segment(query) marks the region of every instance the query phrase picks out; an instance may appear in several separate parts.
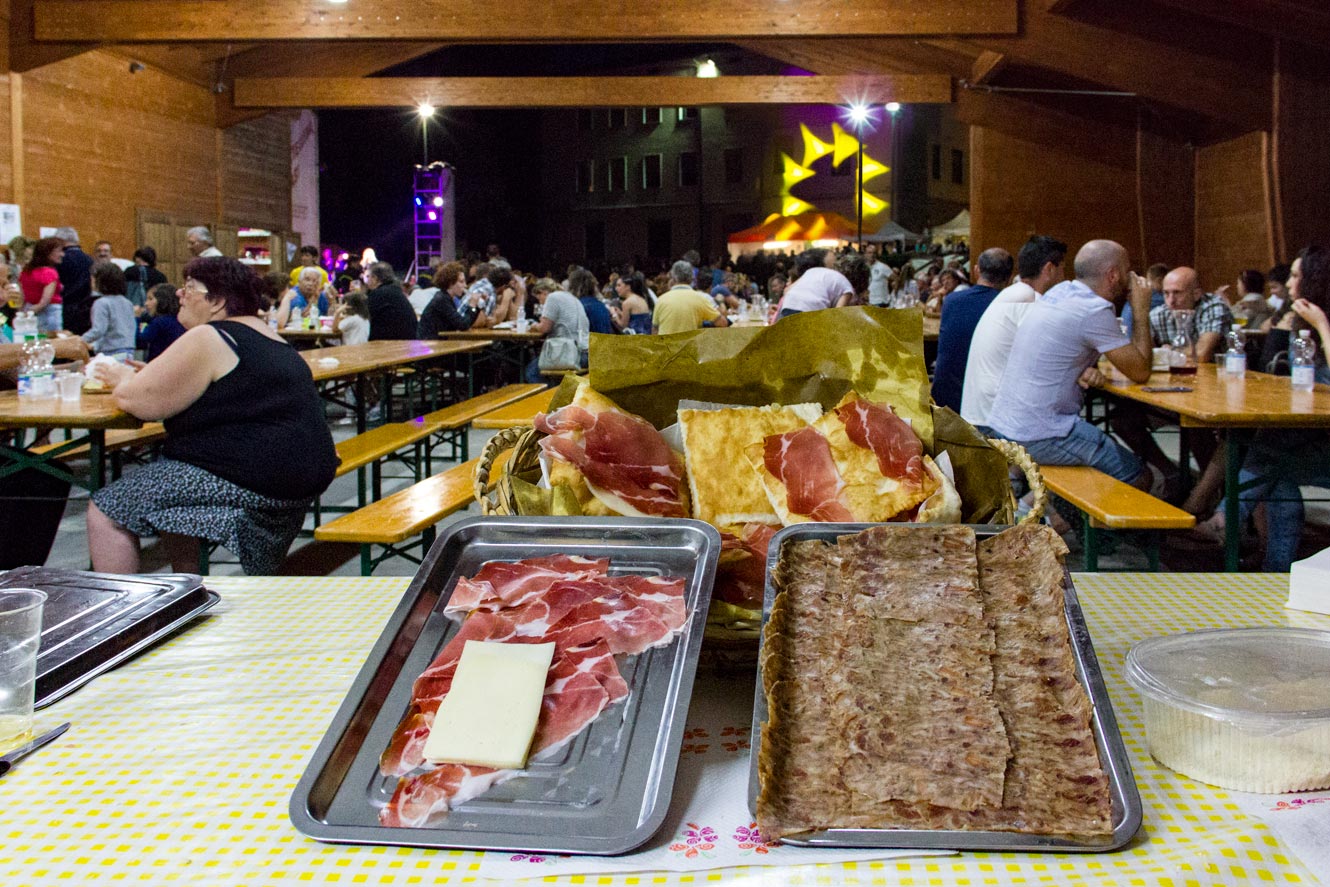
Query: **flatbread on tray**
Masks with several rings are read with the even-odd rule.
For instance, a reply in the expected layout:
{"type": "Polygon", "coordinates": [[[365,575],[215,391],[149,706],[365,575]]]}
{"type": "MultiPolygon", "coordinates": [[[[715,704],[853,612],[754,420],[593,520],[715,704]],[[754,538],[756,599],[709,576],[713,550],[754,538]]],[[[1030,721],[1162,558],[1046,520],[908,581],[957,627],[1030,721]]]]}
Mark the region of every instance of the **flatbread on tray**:
{"type": "Polygon", "coordinates": [[[764,635],[762,669],[770,716],[760,732],[758,828],[768,839],[828,828],[987,830],[1082,836],[1112,833],[1109,789],[1090,727],[1091,706],[1077,675],[1064,613],[1062,560],[1067,548],[1050,528],[1034,525],[1016,527],[976,545],[968,528],[900,526],[872,528],[830,544],[807,540],[783,546],[774,578],[778,592],[764,635]]]}

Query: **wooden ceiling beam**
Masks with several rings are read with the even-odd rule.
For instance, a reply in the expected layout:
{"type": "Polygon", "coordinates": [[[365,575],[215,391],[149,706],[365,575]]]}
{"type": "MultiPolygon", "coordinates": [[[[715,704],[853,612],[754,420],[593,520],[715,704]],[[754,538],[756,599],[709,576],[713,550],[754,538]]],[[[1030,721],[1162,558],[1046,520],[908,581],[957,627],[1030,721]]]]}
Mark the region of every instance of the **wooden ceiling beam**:
{"type": "Polygon", "coordinates": [[[1192,14],[1235,25],[1260,33],[1302,43],[1330,46],[1330,7],[1322,0],[1245,0],[1241,3],[1230,0],[1155,0],[1164,5],[1192,14]]]}
{"type": "Polygon", "coordinates": [[[352,43],[268,44],[252,48],[228,60],[225,66],[225,91],[215,97],[217,125],[224,128],[267,114],[267,109],[237,108],[234,101],[236,79],[256,76],[289,77],[316,71],[328,76],[359,77],[370,75],[442,48],[446,44],[407,42],[361,42],[352,43]]]}
{"type": "Polygon", "coordinates": [[[694,106],[764,104],[843,104],[849,101],[919,103],[946,103],[952,100],[952,80],[946,75],[842,76],[724,76],[716,78],[645,76],[415,78],[238,78],[235,83],[235,105],[239,108],[333,108],[414,107],[425,100],[439,107],[475,107],[480,108],[694,106]]]}
{"type": "Polygon", "coordinates": [[[828,75],[886,73],[946,74],[959,79],[969,77],[974,59],[982,50],[976,48],[970,55],[956,49],[963,44],[907,39],[889,39],[875,38],[812,40],[793,38],[742,41],[738,43],[741,47],[814,72],[828,75]]]}
{"type": "Polygon", "coordinates": [[[1006,66],[1007,56],[986,49],[975,61],[972,67],[969,80],[972,84],[981,85],[989,84],[1001,71],[1006,66]]]}
{"type": "Polygon", "coordinates": [[[35,36],[38,41],[101,42],[228,41],[363,39],[467,41],[573,41],[644,41],[725,40],[790,33],[817,37],[890,35],[1015,34],[1018,29],[1018,0],[968,0],[964,3],[938,3],[933,0],[896,0],[874,3],[857,0],[828,0],[808,6],[780,0],[626,0],[513,0],[498,9],[488,0],[356,0],[337,6],[305,0],[178,0],[35,0],[35,36]]]}
{"type": "Polygon", "coordinates": [[[1074,19],[1049,12],[1036,2],[1024,4],[1023,34],[1019,37],[976,37],[970,41],[1018,62],[1118,90],[1133,92],[1146,99],[1223,121],[1244,132],[1269,127],[1271,82],[1257,51],[1256,58],[1199,51],[1192,47],[1204,41],[1229,50],[1235,38],[1220,44],[1212,28],[1201,38],[1205,23],[1192,22],[1185,33],[1177,30],[1186,23],[1152,14],[1144,7],[1136,8],[1128,19],[1103,10],[1096,21],[1089,21],[1087,8],[1074,19]]]}
{"type": "Polygon", "coordinates": [[[32,38],[34,30],[33,17],[34,0],[11,0],[8,4],[8,70],[22,73],[79,55],[94,47],[82,42],[72,43],[35,43],[32,38]]]}

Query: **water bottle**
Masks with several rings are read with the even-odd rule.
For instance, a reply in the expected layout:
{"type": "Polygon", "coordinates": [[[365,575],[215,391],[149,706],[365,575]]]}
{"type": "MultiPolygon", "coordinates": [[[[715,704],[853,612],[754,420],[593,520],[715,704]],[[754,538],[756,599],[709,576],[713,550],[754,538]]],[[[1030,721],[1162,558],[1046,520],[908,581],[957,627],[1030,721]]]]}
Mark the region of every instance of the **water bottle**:
{"type": "Polygon", "coordinates": [[[55,380],[54,362],[55,352],[54,346],[47,340],[43,338],[36,338],[32,344],[33,365],[31,377],[31,395],[39,398],[54,397],[58,394],[55,380]]]}
{"type": "Polygon", "coordinates": [[[24,342],[21,351],[19,368],[17,393],[20,398],[25,398],[33,396],[32,383],[33,367],[35,359],[34,353],[35,343],[29,342],[24,342]]]}
{"type": "Polygon", "coordinates": [[[1228,348],[1223,360],[1224,370],[1231,378],[1241,378],[1245,376],[1247,361],[1242,333],[1237,330],[1233,330],[1228,333],[1228,348]]]}
{"type": "Polygon", "coordinates": [[[269,310],[267,320],[268,326],[271,331],[275,333],[278,331],[278,307],[274,304],[269,310]]]}
{"type": "Polygon", "coordinates": [[[1292,344],[1292,388],[1296,391],[1309,391],[1313,390],[1315,378],[1315,359],[1316,347],[1311,338],[1311,329],[1301,329],[1299,333],[1299,338],[1292,344]]]}

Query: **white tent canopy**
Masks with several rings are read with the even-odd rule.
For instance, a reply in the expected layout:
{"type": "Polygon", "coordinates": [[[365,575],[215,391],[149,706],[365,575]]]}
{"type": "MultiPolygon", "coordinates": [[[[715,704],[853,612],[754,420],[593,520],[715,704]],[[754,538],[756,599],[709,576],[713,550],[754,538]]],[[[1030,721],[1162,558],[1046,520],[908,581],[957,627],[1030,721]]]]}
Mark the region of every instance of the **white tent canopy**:
{"type": "Polygon", "coordinates": [[[971,218],[969,210],[961,210],[954,218],[943,224],[932,228],[930,236],[933,241],[944,241],[949,238],[969,238],[971,229],[971,218]]]}
{"type": "Polygon", "coordinates": [[[863,240],[867,242],[878,243],[898,242],[903,243],[916,243],[924,238],[906,229],[893,220],[888,220],[878,231],[864,236],[863,240]]]}

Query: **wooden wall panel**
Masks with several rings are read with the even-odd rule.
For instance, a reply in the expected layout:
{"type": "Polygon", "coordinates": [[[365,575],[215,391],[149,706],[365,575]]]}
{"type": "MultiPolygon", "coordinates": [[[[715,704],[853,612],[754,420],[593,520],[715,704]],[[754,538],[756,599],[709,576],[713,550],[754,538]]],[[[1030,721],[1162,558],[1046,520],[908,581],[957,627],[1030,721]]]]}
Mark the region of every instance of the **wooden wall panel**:
{"type": "Polygon", "coordinates": [[[1282,260],[1289,260],[1308,244],[1330,245],[1330,213],[1325,206],[1330,193],[1330,83],[1324,53],[1294,43],[1284,43],[1278,47],[1274,95],[1271,169],[1277,210],[1275,218],[1275,251],[1282,260]]]}
{"type": "MultiPolygon", "coordinates": [[[[98,239],[111,239],[119,256],[129,256],[138,245],[138,210],[160,215],[180,224],[249,225],[284,231],[290,227],[289,125],[283,116],[272,115],[219,131],[214,126],[214,96],[206,89],[151,68],[132,75],[124,58],[107,52],[92,52],[22,74],[23,218],[25,232],[35,236],[41,226],[73,225],[87,249],[98,239]]],[[[14,176],[9,147],[11,127],[10,84],[18,75],[0,77],[0,167],[0,202],[14,200],[14,176]]],[[[152,243],[166,263],[180,245],[152,243]]]]}
{"type": "Polygon", "coordinates": [[[87,248],[98,239],[111,239],[119,256],[128,256],[136,246],[135,208],[148,208],[204,220],[215,218],[217,152],[212,124],[213,104],[210,92],[150,69],[132,75],[124,58],[104,52],[92,52],[29,72],[23,78],[25,173],[24,229],[34,235],[40,226],[73,225],[87,248]]]}
{"type": "Polygon", "coordinates": [[[1194,148],[1144,131],[1137,135],[1138,188],[1137,195],[1143,254],[1138,264],[1143,267],[1156,263],[1163,263],[1174,267],[1193,264],[1195,253],[1194,205],[1195,201],[1194,148]]]}
{"type": "Polygon", "coordinates": [[[242,227],[256,227],[283,231],[291,226],[290,123],[285,115],[272,114],[259,119],[239,124],[222,131],[222,168],[223,222],[242,227]]]}
{"type": "Polygon", "coordinates": [[[971,173],[972,251],[1001,246],[1014,254],[1032,234],[1047,234],[1067,242],[1072,254],[1089,239],[1108,238],[1122,243],[1131,254],[1134,265],[1141,265],[1142,254],[1134,171],[1041,144],[1037,144],[991,128],[975,126],[971,129],[971,173]]]}
{"type": "Polygon", "coordinates": [[[13,131],[13,120],[11,114],[11,87],[9,40],[10,13],[8,0],[0,0],[0,25],[3,29],[4,38],[0,38],[0,202],[16,202],[13,175],[13,138],[19,135],[13,131]]]}
{"type": "Polygon", "coordinates": [[[1195,219],[1196,237],[1196,266],[1202,285],[1211,290],[1234,279],[1245,268],[1267,269],[1275,262],[1267,207],[1266,154],[1269,135],[1257,132],[1198,149],[1196,153],[1195,219]]]}

